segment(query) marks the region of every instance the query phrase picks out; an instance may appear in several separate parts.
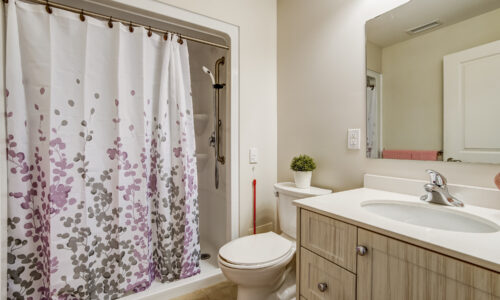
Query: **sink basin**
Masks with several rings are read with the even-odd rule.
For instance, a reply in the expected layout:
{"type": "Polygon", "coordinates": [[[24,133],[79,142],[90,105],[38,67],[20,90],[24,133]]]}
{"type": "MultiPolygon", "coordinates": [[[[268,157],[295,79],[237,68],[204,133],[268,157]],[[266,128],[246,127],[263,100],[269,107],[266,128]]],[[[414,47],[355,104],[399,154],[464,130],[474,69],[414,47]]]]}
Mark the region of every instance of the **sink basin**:
{"type": "Polygon", "coordinates": [[[417,203],[389,200],[369,200],[361,203],[362,208],[374,214],[397,221],[424,227],[450,231],[474,233],[492,233],[500,231],[500,226],[486,219],[465,212],[457,211],[464,208],[452,209],[448,207],[425,203],[417,203]]]}

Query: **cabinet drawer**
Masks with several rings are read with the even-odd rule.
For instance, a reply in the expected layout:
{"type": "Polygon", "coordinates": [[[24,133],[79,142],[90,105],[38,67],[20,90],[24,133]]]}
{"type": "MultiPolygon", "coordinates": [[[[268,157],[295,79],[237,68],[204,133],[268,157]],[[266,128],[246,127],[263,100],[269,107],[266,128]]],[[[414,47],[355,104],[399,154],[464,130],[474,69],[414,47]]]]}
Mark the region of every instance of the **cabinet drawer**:
{"type": "Polygon", "coordinates": [[[302,209],[301,212],[301,232],[300,241],[302,246],[319,255],[356,274],[356,254],[355,250],[357,242],[357,232],[356,227],[340,221],[302,209]]]}
{"type": "Polygon", "coordinates": [[[321,300],[325,299],[332,300],[355,300],[356,276],[350,272],[303,248],[301,249],[300,288],[301,295],[309,300],[321,300]],[[321,290],[319,285],[322,285],[323,290],[321,290]]]}

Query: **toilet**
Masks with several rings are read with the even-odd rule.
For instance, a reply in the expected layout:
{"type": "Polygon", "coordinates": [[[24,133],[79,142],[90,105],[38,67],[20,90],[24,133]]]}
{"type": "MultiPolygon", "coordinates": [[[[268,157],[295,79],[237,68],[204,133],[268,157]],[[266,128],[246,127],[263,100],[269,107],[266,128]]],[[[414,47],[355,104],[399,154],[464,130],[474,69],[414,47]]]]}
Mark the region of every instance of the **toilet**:
{"type": "Polygon", "coordinates": [[[292,205],[293,200],[328,194],[333,191],[314,187],[305,189],[297,188],[293,182],[276,183],[274,187],[278,200],[278,221],[282,231],[281,235],[271,232],[262,233],[238,238],[226,244],[220,248],[218,258],[219,265],[226,278],[236,284],[238,288],[238,300],[270,300],[295,299],[295,288],[293,275],[295,271],[294,259],[296,248],[296,207],[292,205]],[[282,288],[284,282],[291,283],[292,287],[282,288]]]}

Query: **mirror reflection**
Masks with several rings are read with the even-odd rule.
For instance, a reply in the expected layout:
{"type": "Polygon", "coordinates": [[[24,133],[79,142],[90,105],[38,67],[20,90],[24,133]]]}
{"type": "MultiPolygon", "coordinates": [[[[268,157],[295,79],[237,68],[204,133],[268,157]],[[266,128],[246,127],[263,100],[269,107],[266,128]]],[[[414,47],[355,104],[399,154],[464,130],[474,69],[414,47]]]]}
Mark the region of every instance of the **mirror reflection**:
{"type": "Polygon", "coordinates": [[[366,53],[367,77],[366,81],[367,157],[376,158],[418,160],[442,160],[452,162],[469,162],[500,163],[500,0],[414,0],[366,22],[366,53]]]}

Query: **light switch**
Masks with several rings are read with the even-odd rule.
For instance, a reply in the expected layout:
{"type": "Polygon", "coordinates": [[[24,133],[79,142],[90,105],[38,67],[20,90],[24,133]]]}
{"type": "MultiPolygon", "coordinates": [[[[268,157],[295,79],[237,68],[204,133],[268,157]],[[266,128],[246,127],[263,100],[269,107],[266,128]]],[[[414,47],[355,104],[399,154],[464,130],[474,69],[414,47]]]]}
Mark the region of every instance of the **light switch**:
{"type": "Polygon", "coordinates": [[[360,129],[348,129],[348,149],[360,149],[360,129]]]}
{"type": "Polygon", "coordinates": [[[258,162],[258,152],[257,148],[253,147],[251,147],[249,153],[249,163],[252,164],[257,164],[258,162]]]}

